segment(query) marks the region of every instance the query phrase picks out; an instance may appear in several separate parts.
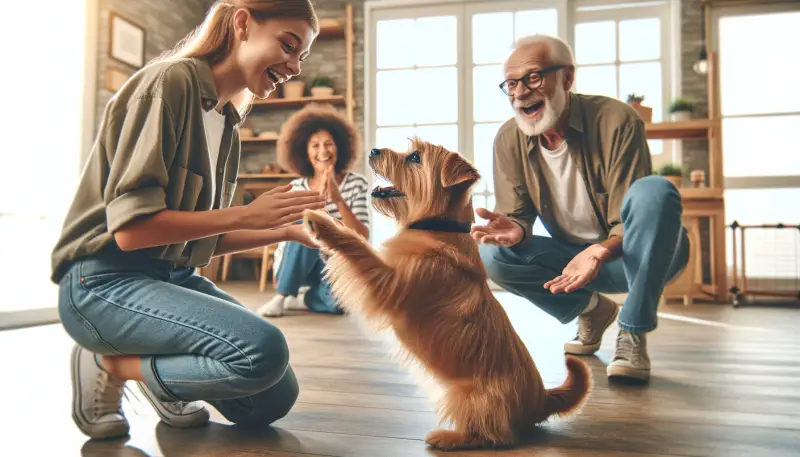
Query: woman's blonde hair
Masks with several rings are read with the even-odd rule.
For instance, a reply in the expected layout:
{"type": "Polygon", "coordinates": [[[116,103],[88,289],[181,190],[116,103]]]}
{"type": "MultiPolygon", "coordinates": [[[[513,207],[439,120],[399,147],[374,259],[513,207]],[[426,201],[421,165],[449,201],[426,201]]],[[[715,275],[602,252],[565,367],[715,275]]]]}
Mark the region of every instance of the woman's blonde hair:
{"type": "MultiPolygon", "coordinates": [[[[312,28],[315,34],[319,31],[318,19],[313,5],[310,0],[217,0],[208,11],[203,22],[184,38],[171,50],[159,56],[156,60],[164,60],[175,58],[197,57],[207,60],[210,65],[214,65],[229,55],[234,47],[233,24],[234,13],[240,8],[246,8],[255,20],[261,20],[281,18],[306,20],[312,28]]],[[[239,113],[244,116],[249,109],[254,96],[249,90],[245,89],[231,100],[239,113]]]]}

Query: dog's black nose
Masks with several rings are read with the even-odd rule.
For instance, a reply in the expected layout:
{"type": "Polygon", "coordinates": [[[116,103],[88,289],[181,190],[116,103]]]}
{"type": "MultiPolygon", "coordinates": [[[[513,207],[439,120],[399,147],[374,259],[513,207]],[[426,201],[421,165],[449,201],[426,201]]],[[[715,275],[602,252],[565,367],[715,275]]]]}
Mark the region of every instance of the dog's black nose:
{"type": "Polygon", "coordinates": [[[374,148],[370,150],[370,157],[375,157],[380,155],[381,153],[380,149],[374,148]]]}

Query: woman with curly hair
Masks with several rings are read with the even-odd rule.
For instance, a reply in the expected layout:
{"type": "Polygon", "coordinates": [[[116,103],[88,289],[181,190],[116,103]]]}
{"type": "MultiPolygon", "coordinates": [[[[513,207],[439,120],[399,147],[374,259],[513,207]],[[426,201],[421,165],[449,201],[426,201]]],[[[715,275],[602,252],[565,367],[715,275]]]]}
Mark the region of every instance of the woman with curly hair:
{"type": "MultiPolygon", "coordinates": [[[[302,176],[290,182],[295,190],[315,190],[326,197],[326,208],[329,214],[364,237],[369,238],[370,216],[367,208],[368,180],[362,175],[350,170],[360,157],[360,142],[354,126],[332,106],[312,104],[298,111],[283,124],[277,146],[278,160],[281,167],[302,176]]],[[[314,312],[338,314],[343,313],[330,291],[330,286],[323,277],[324,262],[318,250],[297,242],[279,243],[276,253],[277,294],[257,311],[263,316],[278,317],[287,309],[308,309],[314,312]],[[305,294],[301,293],[302,287],[309,287],[305,294]]]]}

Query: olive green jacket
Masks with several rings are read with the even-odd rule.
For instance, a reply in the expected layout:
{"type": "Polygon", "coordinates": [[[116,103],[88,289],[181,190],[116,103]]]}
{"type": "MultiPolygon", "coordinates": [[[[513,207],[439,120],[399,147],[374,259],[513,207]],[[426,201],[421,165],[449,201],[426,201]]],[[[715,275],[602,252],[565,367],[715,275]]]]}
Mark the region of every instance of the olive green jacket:
{"type": "MultiPolygon", "coordinates": [[[[241,148],[238,129],[241,117],[229,101],[223,109],[226,119],[216,171],[212,171],[202,113],[217,107],[218,98],[210,66],[203,59],[181,58],[151,64],[134,74],[107,104],[97,135],[63,225],[63,229],[51,256],[51,281],[59,282],[72,261],[95,254],[114,241],[113,232],[139,217],[153,214],[165,209],[185,211],[200,211],[231,206],[237,179],[241,148]],[[210,185],[213,172],[217,185],[213,196],[210,185]]],[[[204,266],[211,260],[219,235],[188,242],[150,248],[142,251],[148,256],[173,262],[175,266],[204,266]]]]}

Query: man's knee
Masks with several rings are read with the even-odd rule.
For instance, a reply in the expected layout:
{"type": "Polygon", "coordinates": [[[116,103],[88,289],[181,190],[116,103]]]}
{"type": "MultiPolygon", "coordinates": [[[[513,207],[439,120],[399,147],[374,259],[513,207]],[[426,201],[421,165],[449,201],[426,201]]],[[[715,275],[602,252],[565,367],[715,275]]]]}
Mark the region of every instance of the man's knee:
{"type": "Polygon", "coordinates": [[[625,197],[623,204],[623,212],[634,210],[638,212],[643,211],[652,212],[661,214],[668,213],[680,212],[682,208],[681,196],[679,190],[668,180],[662,176],[652,175],[638,179],[632,183],[625,197]]]}

